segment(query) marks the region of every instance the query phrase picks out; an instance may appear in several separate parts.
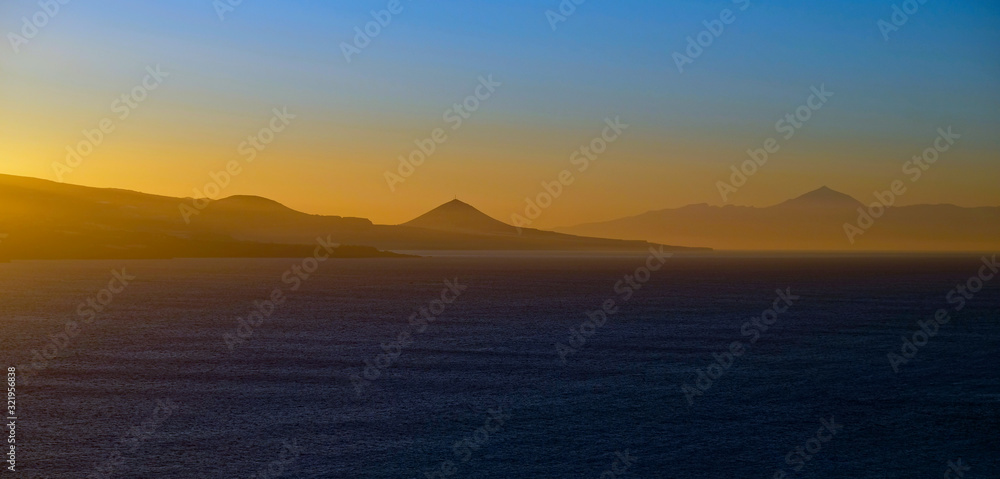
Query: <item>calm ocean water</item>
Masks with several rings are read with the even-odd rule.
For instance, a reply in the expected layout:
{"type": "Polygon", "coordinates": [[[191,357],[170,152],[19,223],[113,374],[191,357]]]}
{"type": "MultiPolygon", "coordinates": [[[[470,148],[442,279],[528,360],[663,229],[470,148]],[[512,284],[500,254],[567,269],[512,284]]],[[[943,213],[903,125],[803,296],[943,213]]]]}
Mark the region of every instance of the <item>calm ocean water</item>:
{"type": "Polygon", "coordinates": [[[307,279],[285,271],[301,262],[289,259],[84,262],[18,262],[0,265],[0,363],[32,378],[17,387],[17,470],[23,478],[251,478],[452,478],[758,478],[787,477],[878,478],[940,477],[961,457],[965,477],[1000,478],[1000,278],[985,284],[958,312],[945,296],[980,271],[979,256],[943,257],[672,257],[639,288],[615,284],[647,262],[643,257],[521,258],[444,257],[413,260],[351,260],[323,262],[307,279]],[[895,373],[888,358],[942,307],[952,318],[895,373]],[[570,334],[610,298],[618,310],[581,345],[570,334]],[[286,297],[260,325],[238,329],[237,317],[246,317],[278,287],[286,297]],[[776,290],[799,297],[767,325],[758,318],[780,298],[776,290]],[[747,346],[728,368],[711,367],[735,340],[747,346]],[[408,320],[421,307],[445,310],[434,321],[408,320]],[[110,284],[118,293],[99,293],[123,269],[128,285],[110,284]],[[717,376],[707,388],[699,388],[699,370],[717,376]],[[562,362],[555,346],[561,343],[577,350],[562,362]],[[399,350],[394,343],[404,331],[412,342],[399,350]],[[836,435],[819,430],[832,419],[836,435]],[[701,393],[686,399],[684,384],[701,393]],[[90,297],[100,309],[81,307],[90,297]],[[72,339],[65,326],[77,320],[72,339]]]}

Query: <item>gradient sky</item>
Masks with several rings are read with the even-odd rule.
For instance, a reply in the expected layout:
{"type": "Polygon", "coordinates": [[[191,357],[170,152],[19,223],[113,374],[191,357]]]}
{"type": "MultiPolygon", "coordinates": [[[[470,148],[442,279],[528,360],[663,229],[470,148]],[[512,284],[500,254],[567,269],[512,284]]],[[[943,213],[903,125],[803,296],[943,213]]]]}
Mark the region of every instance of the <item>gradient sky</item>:
{"type": "Polygon", "coordinates": [[[339,48],[388,1],[244,1],[221,22],[210,0],[153,1],[70,1],[16,55],[6,38],[40,8],[32,1],[0,2],[0,154],[0,173],[56,179],[51,165],[111,113],[111,101],[141,83],[147,66],[159,65],[171,75],[77,168],[63,178],[67,183],[132,189],[171,196],[190,196],[229,160],[240,160],[237,145],[268,122],[273,108],[285,106],[298,117],[223,193],[264,195],[306,212],[367,217],[384,224],[404,221],[456,196],[505,221],[570,163],[570,153],[602,131],[604,118],[618,116],[632,127],[546,211],[534,226],[551,227],[607,219],[693,203],[722,204],[715,182],[729,177],[729,167],[775,134],[774,122],[805,102],[811,86],[823,84],[836,95],[729,201],[734,204],[768,205],[825,185],[864,200],[902,176],[901,164],[933,143],[939,127],[951,126],[964,137],[899,201],[903,204],[948,202],[968,206],[1000,204],[1000,4],[992,0],[953,2],[930,0],[885,42],[876,23],[891,16],[894,1],[755,0],[682,75],[671,57],[724,8],[736,9],[732,1],[588,1],[553,32],[544,13],[559,1],[401,1],[405,9],[349,64],[339,48]],[[490,74],[504,86],[393,194],[382,175],[434,128],[446,126],[442,112],[474,91],[479,76],[490,74]]]}

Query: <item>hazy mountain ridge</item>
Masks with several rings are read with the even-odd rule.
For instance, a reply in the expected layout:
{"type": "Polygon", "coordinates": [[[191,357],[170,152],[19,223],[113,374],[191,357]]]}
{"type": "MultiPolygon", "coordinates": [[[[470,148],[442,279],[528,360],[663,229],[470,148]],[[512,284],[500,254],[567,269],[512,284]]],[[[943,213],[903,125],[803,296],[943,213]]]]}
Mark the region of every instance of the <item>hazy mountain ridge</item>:
{"type": "Polygon", "coordinates": [[[369,219],[313,215],[296,211],[270,199],[254,196],[234,196],[210,202],[194,214],[182,215],[181,205],[194,205],[192,198],[174,198],[117,189],[94,188],[63,184],[39,179],[0,175],[0,234],[8,235],[0,245],[0,259],[56,259],[307,256],[318,237],[329,238],[335,243],[370,247],[343,250],[361,256],[390,256],[370,248],[401,250],[514,250],[643,251],[653,245],[642,241],[609,240],[530,230],[518,233],[515,228],[497,221],[461,202],[449,203],[404,225],[375,225],[369,219]]]}
{"type": "Polygon", "coordinates": [[[946,204],[891,207],[862,234],[854,236],[854,245],[845,231],[845,223],[857,226],[860,214],[858,208],[867,209],[862,202],[848,195],[824,187],[769,207],[691,205],[679,208],[653,211],[629,217],[556,229],[564,233],[598,235],[624,239],[644,238],[650,241],[699,244],[717,249],[740,250],[921,251],[991,251],[1000,249],[1000,207],[981,207],[967,208],[946,204]]]}

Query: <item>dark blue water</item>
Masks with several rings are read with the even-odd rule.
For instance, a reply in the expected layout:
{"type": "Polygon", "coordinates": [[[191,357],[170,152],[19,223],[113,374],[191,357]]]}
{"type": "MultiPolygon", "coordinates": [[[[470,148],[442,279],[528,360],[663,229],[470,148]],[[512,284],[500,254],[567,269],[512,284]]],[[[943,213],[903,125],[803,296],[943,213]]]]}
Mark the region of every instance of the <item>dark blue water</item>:
{"type": "Polygon", "coordinates": [[[969,468],[964,477],[1000,478],[1000,279],[988,283],[957,313],[945,295],[979,271],[980,257],[728,257],[672,258],[626,301],[614,284],[646,263],[645,258],[442,258],[415,260],[352,260],[323,263],[294,293],[281,277],[294,260],[192,260],[113,262],[19,262],[0,265],[0,360],[32,378],[18,387],[17,470],[24,478],[247,478],[251,477],[364,478],[462,477],[473,478],[581,478],[616,477],[687,478],[812,477],[890,478],[941,477],[959,457],[969,468]],[[691,404],[682,392],[735,341],[748,342],[742,325],[772,306],[779,288],[799,297],[691,404]],[[37,372],[27,364],[71,320],[81,321],[77,306],[109,284],[113,268],[136,276],[89,325],[81,323],[75,337],[37,372]],[[886,357],[941,307],[953,318],[896,373],[886,357]],[[563,364],[555,347],[609,298],[619,309],[563,364]],[[223,337],[277,287],[288,295],[284,302],[231,352],[223,337]],[[447,277],[467,288],[425,329],[407,323],[411,313],[440,297],[447,277]],[[405,330],[413,341],[359,393],[356,386],[365,366],[405,330]],[[837,434],[818,431],[832,417],[837,434]],[[793,455],[798,446],[811,458],[793,455]]]}

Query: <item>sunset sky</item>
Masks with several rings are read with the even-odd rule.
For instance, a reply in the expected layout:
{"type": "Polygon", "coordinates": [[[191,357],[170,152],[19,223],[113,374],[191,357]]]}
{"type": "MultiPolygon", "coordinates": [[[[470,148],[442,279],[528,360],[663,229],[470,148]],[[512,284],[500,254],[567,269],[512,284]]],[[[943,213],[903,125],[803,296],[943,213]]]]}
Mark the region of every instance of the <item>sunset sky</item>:
{"type": "Polygon", "coordinates": [[[10,33],[22,35],[23,19],[41,10],[35,1],[0,2],[0,27],[6,42],[0,49],[0,173],[57,180],[53,166],[107,117],[115,127],[79,166],[62,176],[66,183],[131,189],[170,196],[191,196],[231,160],[242,161],[243,170],[222,193],[262,195],[309,213],[367,217],[378,223],[402,223],[456,196],[505,222],[564,169],[574,170],[575,181],[534,226],[553,227],[608,219],[694,203],[723,204],[715,183],[729,178],[729,168],[774,136],[782,147],[730,200],[730,204],[768,205],[825,185],[864,200],[903,176],[902,164],[934,143],[938,128],[951,126],[962,138],[900,200],[902,204],[949,202],[965,206],[1000,205],[1000,30],[1000,4],[992,0],[929,1],[885,40],[876,23],[893,15],[893,1],[752,0],[744,11],[738,1],[587,1],[553,30],[545,11],[558,9],[559,1],[401,1],[403,10],[348,63],[341,50],[387,1],[244,1],[221,20],[211,0],[152,2],[108,0],[65,4],[26,44],[12,46],[10,33]],[[383,176],[436,128],[447,130],[448,140],[393,193],[383,176]],[[570,154],[602,133],[606,118],[617,118],[631,126],[584,173],[570,162],[570,154]],[[789,140],[776,133],[774,123],[806,102],[812,87],[823,85],[835,95],[789,140]],[[680,74],[673,57],[727,7],[736,19],[680,74]],[[243,163],[238,145],[270,122],[274,108],[297,115],[251,163],[243,163]],[[481,75],[503,83],[457,131],[443,118],[445,111],[475,91],[481,75]],[[112,102],[142,83],[150,66],[170,75],[122,120],[112,102]]]}

